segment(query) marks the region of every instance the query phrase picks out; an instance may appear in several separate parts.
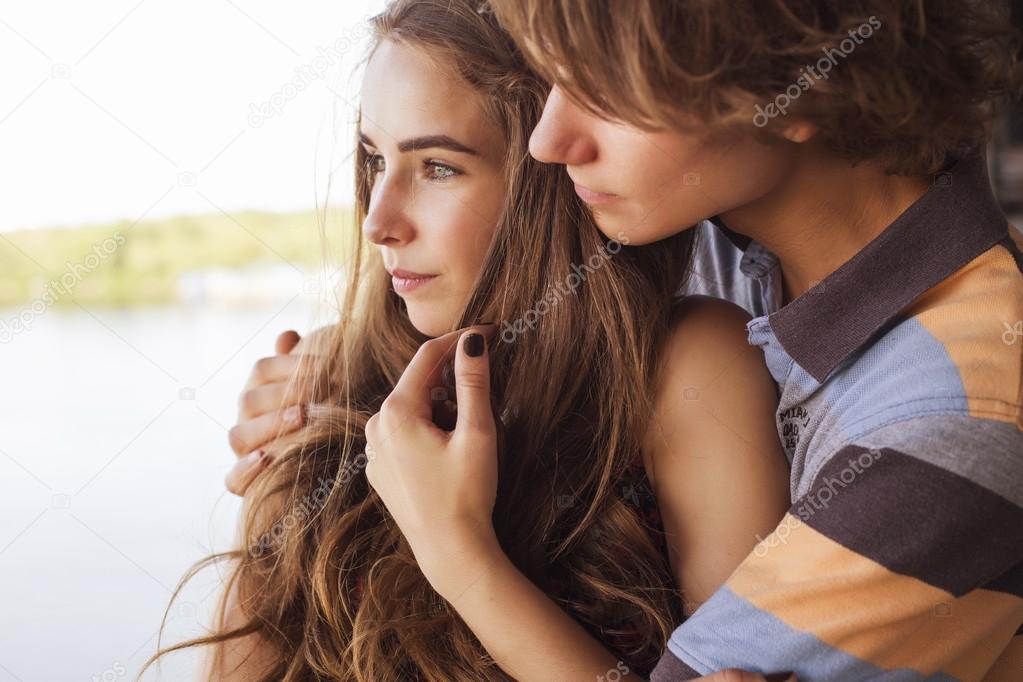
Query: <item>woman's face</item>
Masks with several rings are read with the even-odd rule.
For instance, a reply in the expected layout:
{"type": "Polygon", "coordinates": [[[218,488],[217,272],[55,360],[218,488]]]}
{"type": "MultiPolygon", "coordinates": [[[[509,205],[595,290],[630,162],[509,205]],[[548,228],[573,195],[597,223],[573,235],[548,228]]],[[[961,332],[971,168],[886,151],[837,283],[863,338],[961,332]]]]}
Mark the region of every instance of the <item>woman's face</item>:
{"type": "Polygon", "coordinates": [[[468,299],[495,230],[505,199],[503,144],[499,130],[485,118],[479,95],[453,74],[416,48],[385,39],[376,49],[367,66],[362,92],[360,141],[367,155],[372,185],[370,206],[362,229],[367,239],[380,247],[384,265],[392,277],[392,288],[404,300],[412,324],[425,335],[436,336],[451,330],[468,299]]]}

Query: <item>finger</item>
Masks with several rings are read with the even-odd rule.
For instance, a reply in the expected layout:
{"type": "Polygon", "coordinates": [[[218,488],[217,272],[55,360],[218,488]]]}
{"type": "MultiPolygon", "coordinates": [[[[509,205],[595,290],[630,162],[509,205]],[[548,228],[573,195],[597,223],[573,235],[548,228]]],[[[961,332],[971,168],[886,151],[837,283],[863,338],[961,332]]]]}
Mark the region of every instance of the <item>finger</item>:
{"type": "Polygon", "coordinates": [[[248,420],[277,409],[285,408],[296,404],[307,403],[313,398],[313,380],[317,374],[308,371],[300,376],[295,376],[285,380],[256,386],[246,390],[239,396],[239,421],[248,420]]]}
{"type": "Polygon", "coordinates": [[[275,343],[275,353],[283,355],[290,353],[293,348],[298,344],[301,339],[300,335],[293,330],[287,330],[278,336],[275,343]]]}
{"type": "MultiPolygon", "coordinates": [[[[422,345],[398,381],[390,397],[401,405],[411,414],[428,420],[432,416],[431,394],[432,390],[443,386],[442,372],[444,364],[453,356],[460,337],[465,330],[458,330],[433,339],[422,345]]],[[[486,336],[492,336],[496,330],[495,325],[483,325],[469,328],[469,330],[480,332],[486,336]]]]}
{"type": "Polygon", "coordinates": [[[270,459],[263,450],[256,450],[245,457],[238,459],[225,478],[225,484],[228,490],[234,494],[242,496],[254,480],[266,467],[270,459]]]}
{"type": "Polygon", "coordinates": [[[250,387],[287,380],[298,371],[303,360],[303,355],[277,355],[260,358],[254,365],[248,383],[250,387]]]}
{"type": "Polygon", "coordinates": [[[493,431],[494,423],[491,406],[489,360],[486,337],[479,331],[474,330],[461,334],[458,351],[455,358],[455,376],[457,407],[456,431],[463,431],[467,429],[493,431]]]}
{"type": "Polygon", "coordinates": [[[254,450],[284,434],[292,432],[298,429],[304,421],[304,411],[301,405],[294,405],[282,410],[276,410],[245,421],[240,422],[231,428],[228,433],[228,438],[231,449],[239,456],[246,455],[254,450]]]}
{"type": "Polygon", "coordinates": [[[457,344],[460,332],[452,332],[426,342],[421,346],[404,371],[385,403],[398,404],[413,416],[419,416],[425,419],[431,419],[433,409],[430,393],[432,389],[443,386],[442,372],[445,363],[450,359],[457,344]]]}

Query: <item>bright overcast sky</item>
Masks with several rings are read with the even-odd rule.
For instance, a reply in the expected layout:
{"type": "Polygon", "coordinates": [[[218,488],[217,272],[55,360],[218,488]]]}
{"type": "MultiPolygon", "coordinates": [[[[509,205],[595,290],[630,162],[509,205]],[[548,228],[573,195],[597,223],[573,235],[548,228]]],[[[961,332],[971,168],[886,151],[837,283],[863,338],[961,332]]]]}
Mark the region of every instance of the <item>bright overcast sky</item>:
{"type": "Polygon", "coordinates": [[[351,199],[350,122],[359,80],[351,74],[366,52],[365,19],[381,9],[386,0],[301,0],[291,3],[254,0],[101,0],[87,3],[65,2],[5,3],[0,12],[0,59],[5,65],[0,93],[0,231],[221,210],[259,209],[280,211],[310,209],[322,194],[332,153],[337,170],[330,200],[347,201],[351,199]],[[252,107],[273,100],[278,109],[257,116],[252,107]],[[288,84],[295,79],[311,84],[300,92],[288,84]],[[340,59],[335,49],[352,45],[340,59]]]}

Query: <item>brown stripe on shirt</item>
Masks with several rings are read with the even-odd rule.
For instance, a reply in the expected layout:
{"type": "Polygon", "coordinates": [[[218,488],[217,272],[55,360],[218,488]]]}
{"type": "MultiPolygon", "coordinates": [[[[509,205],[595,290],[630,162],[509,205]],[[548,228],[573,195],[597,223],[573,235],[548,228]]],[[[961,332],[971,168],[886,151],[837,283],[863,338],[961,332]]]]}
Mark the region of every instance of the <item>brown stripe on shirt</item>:
{"type": "Polygon", "coordinates": [[[1023,545],[1023,510],[992,491],[959,475],[893,449],[869,450],[856,444],[844,447],[822,467],[808,493],[794,503],[791,513],[830,539],[902,575],[914,577],[957,596],[1004,575],[1016,564],[1019,547],[1023,545]]]}
{"type": "Polygon", "coordinates": [[[689,680],[701,677],[701,674],[683,662],[670,651],[666,650],[664,654],[653,671],[650,676],[650,682],[676,682],[680,680],[689,680]]]}

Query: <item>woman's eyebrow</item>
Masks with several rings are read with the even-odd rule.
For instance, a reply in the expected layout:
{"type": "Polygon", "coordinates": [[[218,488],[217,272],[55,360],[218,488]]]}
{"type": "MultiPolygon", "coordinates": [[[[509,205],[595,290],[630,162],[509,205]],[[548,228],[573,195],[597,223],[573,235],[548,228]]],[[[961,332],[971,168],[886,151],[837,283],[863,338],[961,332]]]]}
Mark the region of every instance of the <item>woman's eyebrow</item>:
{"type": "Polygon", "coordinates": [[[441,148],[456,152],[477,156],[480,154],[474,149],[469,147],[446,135],[431,135],[427,136],[423,136],[403,141],[398,144],[399,151],[404,152],[432,148],[441,148]]]}
{"type": "MultiPolygon", "coordinates": [[[[480,156],[478,151],[446,135],[426,135],[402,141],[398,144],[399,151],[403,153],[419,150],[434,148],[440,148],[475,156],[480,156]]],[[[366,135],[360,132],[360,141],[365,145],[376,148],[376,144],[366,135]]]]}

